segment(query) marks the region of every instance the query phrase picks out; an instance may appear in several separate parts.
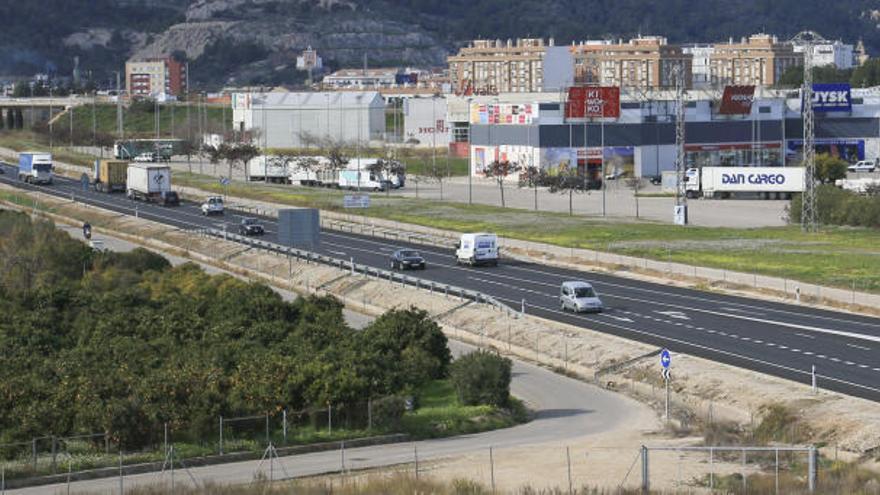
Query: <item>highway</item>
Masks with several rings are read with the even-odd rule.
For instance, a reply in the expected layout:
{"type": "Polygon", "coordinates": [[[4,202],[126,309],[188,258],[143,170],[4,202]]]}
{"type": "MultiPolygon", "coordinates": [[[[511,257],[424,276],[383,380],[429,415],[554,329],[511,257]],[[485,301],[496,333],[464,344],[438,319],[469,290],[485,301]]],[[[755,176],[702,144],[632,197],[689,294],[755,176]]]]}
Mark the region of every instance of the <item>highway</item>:
{"type": "MultiPolygon", "coordinates": [[[[811,366],[816,366],[819,387],[880,401],[880,319],[809,307],[706,292],[585,271],[577,271],[505,259],[498,267],[474,268],[456,266],[452,250],[439,247],[412,246],[378,238],[324,229],[320,253],[382,268],[389,268],[388,256],[397,247],[414,247],[427,258],[428,269],[410,274],[429,280],[483,292],[517,309],[525,299],[528,314],[624,337],[680,352],[809,384],[811,380],[811,366]],[[600,314],[570,314],[559,310],[558,289],[562,280],[585,279],[593,283],[605,303],[606,311],[600,314]]],[[[224,217],[203,218],[196,204],[185,202],[180,206],[167,208],[130,201],[123,196],[83,191],[80,182],[58,177],[52,186],[29,186],[68,198],[73,194],[79,200],[126,214],[133,214],[136,207],[140,217],[181,228],[221,227],[225,222],[233,232],[240,217],[233,211],[228,211],[224,217]]],[[[276,221],[265,217],[266,241],[276,242],[276,221]]],[[[6,175],[0,175],[0,181],[24,187],[14,176],[15,167],[6,166],[6,175]]]]}

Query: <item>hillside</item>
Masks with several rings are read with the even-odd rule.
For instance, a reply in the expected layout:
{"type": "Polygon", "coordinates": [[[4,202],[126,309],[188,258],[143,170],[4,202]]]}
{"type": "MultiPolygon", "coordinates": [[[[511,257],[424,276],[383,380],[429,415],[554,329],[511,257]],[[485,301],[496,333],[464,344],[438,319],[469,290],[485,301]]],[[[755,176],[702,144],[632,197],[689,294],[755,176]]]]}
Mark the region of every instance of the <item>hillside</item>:
{"type": "Polygon", "coordinates": [[[0,75],[27,75],[41,70],[70,74],[74,56],[79,56],[83,75],[92,72],[97,80],[106,80],[132,55],[185,54],[190,61],[194,86],[213,86],[229,82],[241,84],[269,84],[301,81],[305,75],[294,70],[295,56],[308,45],[317,48],[330,68],[361,66],[366,53],[370,66],[391,65],[435,66],[444,64],[446,54],[471,38],[554,37],[558,43],[597,37],[625,38],[639,34],[664,34],[673,42],[718,41],[762,31],[788,37],[803,29],[814,29],[827,37],[853,42],[862,37],[871,53],[880,52],[880,10],[875,0],[840,0],[832,5],[816,0],[570,0],[449,0],[442,2],[423,0],[32,0],[0,3],[0,18],[6,20],[0,30],[0,75]]]}

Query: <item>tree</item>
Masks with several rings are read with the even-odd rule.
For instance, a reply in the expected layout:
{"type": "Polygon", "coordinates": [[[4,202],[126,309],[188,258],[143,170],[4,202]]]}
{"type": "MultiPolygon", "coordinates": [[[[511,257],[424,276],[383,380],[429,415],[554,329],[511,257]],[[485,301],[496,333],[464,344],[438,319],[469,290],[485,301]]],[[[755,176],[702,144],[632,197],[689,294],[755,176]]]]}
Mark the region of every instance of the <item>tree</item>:
{"type": "Polygon", "coordinates": [[[549,189],[551,193],[557,193],[568,194],[569,200],[569,215],[573,216],[573,197],[574,193],[583,191],[590,192],[586,189],[585,178],[580,176],[575,168],[571,167],[560,167],[554,175],[548,176],[549,189]]]}
{"type": "MultiPolygon", "coordinates": [[[[812,69],[814,83],[842,83],[850,81],[853,71],[849,69],[840,69],[831,65],[826,66],[817,66],[812,69]]],[[[776,83],[776,87],[785,88],[793,88],[802,86],[803,82],[803,73],[804,69],[802,65],[792,66],[785,70],[776,83]]]]}
{"type": "Polygon", "coordinates": [[[854,87],[871,87],[880,85],[880,59],[875,59],[873,58],[868,60],[862,65],[853,70],[850,82],[854,87]]]}
{"type": "Polygon", "coordinates": [[[392,181],[392,177],[399,177],[405,173],[405,169],[402,163],[394,159],[394,154],[386,149],[381,158],[370,164],[367,168],[369,172],[377,176],[386,183],[386,195],[390,195],[392,181]]]}
{"type": "Polygon", "coordinates": [[[829,183],[833,184],[836,180],[846,178],[848,163],[839,157],[832,156],[826,153],[815,156],[815,179],[824,184],[829,183]]]}
{"type": "Polygon", "coordinates": [[[246,168],[246,164],[255,157],[260,155],[260,150],[254,145],[250,143],[238,142],[240,143],[223,143],[217,147],[209,147],[208,152],[210,161],[215,164],[221,161],[225,161],[228,167],[228,177],[232,179],[233,169],[240,163],[242,168],[246,168]]]}
{"type": "Polygon", "coordinates": [[[501,407],[509,406],[512,363],[510,359],[502,357],[492,352],[479,350],[458,358],[450,368],[450,378],[457,392],[460,401],[467,405],[493,405],[501,407]]]}
{"type": "Polygon", "coordinates": [[[486,168],[485,173],[486,176],[495,180],[499,187],[501,203],[502,208],[506,207],[504,191],[504,183],[507,178],[515,169],[515,165],[506,160],[502,161],[495,160],[486,168]]]}
{"type": "Polygon", "coordinates": [[[639,192],[642,186],[642,182],[643,178],[637,177],[627,178],[625,184],[633,191],[633,195],[635,203],[635,217],[639,218],[640,214],[639,209],[639,192]]]}
{"type": "Polygon", "coordinates": [[[546,185],[548,182],[548,177],[546,171],[539,167],[531,166],[525,168],[519,175],[519,187],[523,188],[525,187],[532,188],[534,192],[534,208],[536,212],[538,209],[538,187],[546,185]]]}
{"type": "Polygon", "coordinates": [[[192,136],[191,138],[185,139],[181,142],[180,154],[186,156],[187,160],[188,168],[190,174],[192,171],[191,156],[198,154],[201,144],[196,136],[192,136]]]}

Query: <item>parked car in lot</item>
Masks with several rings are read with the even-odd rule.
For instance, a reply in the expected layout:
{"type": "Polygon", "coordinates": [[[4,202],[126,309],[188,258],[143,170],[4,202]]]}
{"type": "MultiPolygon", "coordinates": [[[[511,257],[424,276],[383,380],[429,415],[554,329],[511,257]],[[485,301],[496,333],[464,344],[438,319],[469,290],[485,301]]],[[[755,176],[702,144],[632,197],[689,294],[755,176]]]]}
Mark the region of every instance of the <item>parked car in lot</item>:
{"type": "Polygon", "coordinates": [[[848,167],[848,172],[874,172],[877,167],[876,161],[867,160],[863,160],[849,166],[848,167]]]}
{"type": "Polygon", "coordinates": [[[239,235],[252,236],[262,235],[266,233],[263,226],[258,219],[249,217],[242,219],[239,228],[239,235]]]}
{"type": "Polygon", "coordinates": [[[590,283],[582,281],[566,281],[561,284],[560,293],[560,303],[562,311],[585,312],[601,312],[603,309],[603,305],[598,295],[590,283]]]}
{"type": "Polygon", "coordinates": [[[133,162],[158,162],[158,156],[154,153],[149,152],[145,152],[138,155],[134,157],[133,162]]]}
{"type": "Polygon", "coordinates": [[[207,198],[202,204],[201,207],[202,214],[206,216],[213,215],[224,215],[224,203],[222,197],[216,196],[207,198]]]}
{"type": "Polygon", "coordinates": [[[417,251],[409,249],[401,249],[394,251],[391,256],[390,265],[392,270],[417,269],[425,269],[426,265],[426,261],[417,251]]]}

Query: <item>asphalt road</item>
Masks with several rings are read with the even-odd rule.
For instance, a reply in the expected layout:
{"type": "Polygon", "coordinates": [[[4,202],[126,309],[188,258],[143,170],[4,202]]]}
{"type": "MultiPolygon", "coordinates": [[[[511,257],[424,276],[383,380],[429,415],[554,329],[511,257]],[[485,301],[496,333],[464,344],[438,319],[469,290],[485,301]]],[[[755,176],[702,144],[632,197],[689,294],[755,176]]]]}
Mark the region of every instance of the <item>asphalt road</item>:
{"type": "MultiPolygon", "coordinates": [[[[469,268],[456,266],[452,249],[412,246],[381,239],[329,230],[322,233],[322,254],[383,268],[388,268],[388,255],[397,247],[412,247],[422,252],[428,262],[428,269],[414,274],[425,279],[484,292],[517,309],[525,299],[527,313],[632,339],[737,366],[806,383],[811,382],[811,367],[816,366],[819,387],[880,401],[880,319],[800,306],[705,292],[628,279],[599,273],[577,271],[509,260],[494,268],[469,268]],[[592,281],[608,309],[602,314],[577,315],[560,311],[558,300],[559,283],[573,278],[592,281]]],[[[179,207],[165,208],[127,200],[124,196],[82,191],[79,182],[57,177],[55,185],[40,188],[48,192],[68,197],[75,194],[79,200],[131,215],[137,208],[139,216],[182,228],[217,227],[226,222],[232,230],[239,218],[234,211],[228,211],[224,217],[203,218],[195,204],[185,203],[179,207]]],[[[266,241],[275,242],[277,225],[273,219],[265,218],[266,241]]],[[[7,167],[7,175],[0,175],[0,180],[22,186],[13,176],[14,167],[7,167]]]]}

